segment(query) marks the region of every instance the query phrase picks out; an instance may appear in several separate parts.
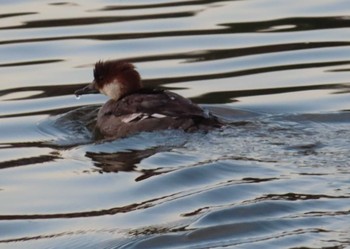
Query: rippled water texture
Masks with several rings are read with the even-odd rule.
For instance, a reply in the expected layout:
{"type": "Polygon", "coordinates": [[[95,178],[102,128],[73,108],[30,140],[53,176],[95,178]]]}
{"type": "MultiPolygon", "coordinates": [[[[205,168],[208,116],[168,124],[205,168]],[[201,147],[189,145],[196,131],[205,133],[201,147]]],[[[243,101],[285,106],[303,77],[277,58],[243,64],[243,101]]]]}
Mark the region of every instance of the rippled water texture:
{"type": "Polygon", "coordinates": [[[350,247],[350,32],[349,0],[290,1],[270,0],[164,0],[74,1],[70,2],[1,0],[0,18],[0,248],[12,249],[63,248],[98,249],[127,248],[346,248],[350,247]],[[186,133],[179,131],[144,133],[115,141],[94,141],[91,132],[97,109],[107,98],[98,94],[75,99],[73,92],[91,81],[93,64],[99,59],[127,59],[135,63],[146,85],[175,91],[208,109],[228,123],[225,127],[208,132],[186,133]]]}

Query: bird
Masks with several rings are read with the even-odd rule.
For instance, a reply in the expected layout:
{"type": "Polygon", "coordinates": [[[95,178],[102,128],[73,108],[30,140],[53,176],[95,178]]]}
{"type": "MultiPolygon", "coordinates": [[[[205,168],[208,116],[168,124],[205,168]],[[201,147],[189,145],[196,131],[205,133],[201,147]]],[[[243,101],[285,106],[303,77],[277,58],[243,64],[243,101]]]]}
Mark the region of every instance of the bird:
{"type": "Polygon", "coordinates": [[[201,130],[207,131],[213,128],[222,126],[221,121],[207,110],[203,109],[189,99],[185,98],[178,94],[167,90],[151,88],[145,88],[142,83],[141,77],[133,64],[127,61],[121,60],[108,60],[104,61],[98,61],[95,65],[93,71],[93,81],[85,87],[74,92],[77,97],[84,94],[101,93],[111,98],[98,110],[95,132],[104,138],[111,139],[116,139],[130,136],[142,132],[148,132],[172,129],[179,129],[187,132],[191,132],[201,130]]]}

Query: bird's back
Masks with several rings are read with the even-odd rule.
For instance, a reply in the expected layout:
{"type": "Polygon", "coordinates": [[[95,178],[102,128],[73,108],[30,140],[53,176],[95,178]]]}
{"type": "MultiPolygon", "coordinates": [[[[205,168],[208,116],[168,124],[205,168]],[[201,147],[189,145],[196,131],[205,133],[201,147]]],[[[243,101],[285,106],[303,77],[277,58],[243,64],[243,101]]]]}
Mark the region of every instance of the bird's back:
{"type": "Polygon", "coordinates": [[[127,136],[138,132],[169,129],[180,129],[188,131],[219,126],[219,122],[215,117],[187,99],[179,95],[172,92],[159,90],[150,90],[145,89],[128,95],[118,100],[109,100],[100,110],[98,116],[97,127],[102,135],[106,137],[111,137],[115,138],[127,136]]]}

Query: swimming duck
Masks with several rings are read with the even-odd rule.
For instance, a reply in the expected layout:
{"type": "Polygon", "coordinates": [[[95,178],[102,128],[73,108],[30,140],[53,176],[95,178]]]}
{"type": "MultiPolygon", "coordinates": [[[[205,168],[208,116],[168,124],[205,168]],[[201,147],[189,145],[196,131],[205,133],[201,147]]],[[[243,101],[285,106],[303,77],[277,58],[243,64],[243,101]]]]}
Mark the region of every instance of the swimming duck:
{"type": "Polygon", "coordinates": [[[100,61],[96,63],[93,71],[94,81],[82,89],[75,91],[76,96],[93,93],[102,93],[110,98],[100,109],[97,115],[97,119],[96,128],[97,132],[105,138],[110,138],[114,139],[124,137],[145,131],[150,131],[170,129],[180,129],[186,131],[195,131],[199,129],[207,130],[221,125],[218,119],[207,111],[194,104],[190,100],[170,91],[164,90],[144,88],[142,84],[140,75],[133,64],[125,61],[116,60],[100,61]]]}

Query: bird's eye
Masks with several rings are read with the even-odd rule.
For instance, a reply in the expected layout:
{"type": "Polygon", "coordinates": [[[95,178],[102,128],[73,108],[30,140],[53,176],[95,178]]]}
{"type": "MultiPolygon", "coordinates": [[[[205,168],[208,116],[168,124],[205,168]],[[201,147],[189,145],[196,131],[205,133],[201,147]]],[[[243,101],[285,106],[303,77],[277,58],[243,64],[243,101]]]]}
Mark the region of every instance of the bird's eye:
{"type": "Polygon", "coordinates": [[[102,81],[103,80],[103,76],[99,75],[100,74],[95,74],[94,77],[95,80],[98,81],[102,81]]]}
{"type": "Polygon", "coordinates": [[[93,74],[95,81],[99,81],[103,80],[102,74],[97,71],[99,70],[94,69],[93,74]]]}

